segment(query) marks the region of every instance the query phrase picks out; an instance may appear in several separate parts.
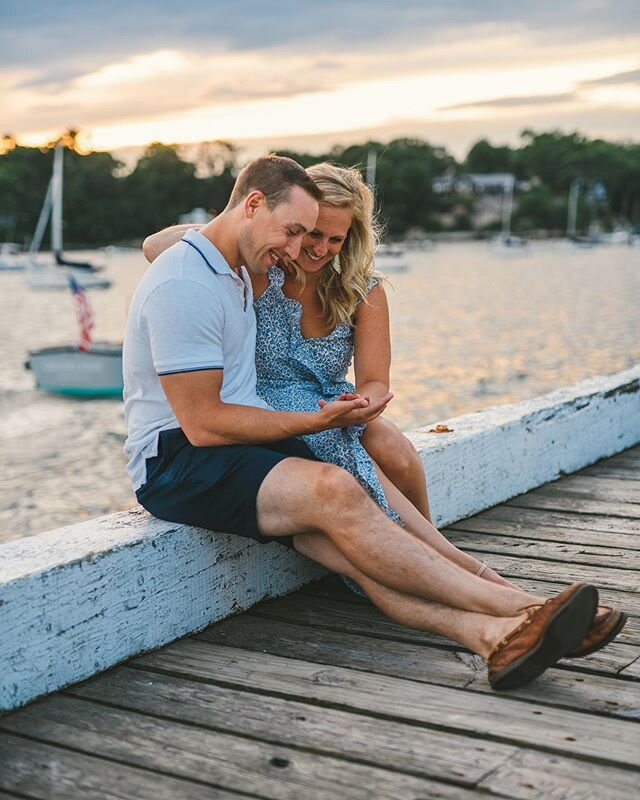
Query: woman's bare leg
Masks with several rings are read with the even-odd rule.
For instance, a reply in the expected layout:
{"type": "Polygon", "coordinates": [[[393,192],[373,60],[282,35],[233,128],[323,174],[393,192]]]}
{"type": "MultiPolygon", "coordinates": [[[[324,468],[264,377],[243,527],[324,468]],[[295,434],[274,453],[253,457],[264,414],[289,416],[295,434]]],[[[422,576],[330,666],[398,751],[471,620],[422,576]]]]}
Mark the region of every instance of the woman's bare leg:
{"type": "Polygon", "coordinates": [[[471,555],[466,553],[458,548],[453,544],[418,512],[409,501],[390,481],[378,465],[374,463],[379,479],[390,506],[401,518],[407,530],[459,566],[471,573],[476,574],[481,570],[481,577],[494,583],[517,588],[514,584],[505,579],[489,567],[482,569],[483,563],[471,555]]]}
{"type": "Polygon", "coordinates": [[[403,494],[425,519],[432,523],[428,498],[426,477],[421,458],[413,445],[394,424],[381,416],[367,424],[361,439],[362,444],[372,458],[380,467],[391,483],[403,494]]]}

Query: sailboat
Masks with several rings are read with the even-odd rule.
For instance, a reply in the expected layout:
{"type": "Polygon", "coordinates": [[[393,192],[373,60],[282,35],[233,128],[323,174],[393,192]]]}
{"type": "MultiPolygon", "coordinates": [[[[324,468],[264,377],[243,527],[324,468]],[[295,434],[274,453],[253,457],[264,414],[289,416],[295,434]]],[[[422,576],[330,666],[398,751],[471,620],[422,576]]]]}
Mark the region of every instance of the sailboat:
{"type": "Polygon", "coordinates": [[[511,222],[513,207],[513,197],[515,185],[515,176],[511,174],[505,176],[503,186],[503,191],[501,215],[501,232],[498,240],[500,244],[509,247],[522,247],[528,244],[527,240],[511,233],[511,222]]]}
{"type": "Polygon", "coordinates": [[[55,146],[53,172],[30,247],[27,263],[27,281],[30,288],[45,289],[68,289],[70,273],[82,288],[108,288],[111,284],[110,280],[96,276],[98,268],[88,263],[71,261],[64,257],[62,232],[63,218],[63,170],[64,148],[60,143],[55,146]],[[47,262],[37,259],[44,233],[51,217],[51,241],[54,260],[47,262]]]}
{"type": "MultiPolygon", "coordinates": [[[[379,245],[375,255],[375,267],[383,273],[405,271],[408,269],[408,262],[405,251],[401,247],[393,245],[379,245]]],[[[373,193],[375,190],[375,181],[377,162],[377,154],[373,148],[368,151],[366,175],[366,182],[373,193]]]]}
{"type": "Polygon", "coordinates": [[[588,248],[592,247],[596,243],[589,237],[582,236],[577,234],[577,222],[578,204],[581,187],[581,178],[576,178],[571,181],[568,195],[567,218],[567,239],[575,245],[579,247],[588,248]]]}

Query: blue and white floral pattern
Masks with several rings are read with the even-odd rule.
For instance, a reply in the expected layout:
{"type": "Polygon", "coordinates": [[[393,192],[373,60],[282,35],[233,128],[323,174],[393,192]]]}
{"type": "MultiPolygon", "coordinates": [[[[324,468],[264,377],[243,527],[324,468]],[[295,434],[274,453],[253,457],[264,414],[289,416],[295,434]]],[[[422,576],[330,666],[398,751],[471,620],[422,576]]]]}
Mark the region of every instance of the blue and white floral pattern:
{"type": "MultiPolygon", "coordinates": [[[[302,308],[299,301],[286,297],[282,291],[285,275],[279,267],[271,267],[269,271],[269,286],[254,304],[257,320],[256,360],[258,394],[275,409],[293,411],[317,411],[319,398],[329,402],[346,392],[354,392],[355,386],[345,378],[353,356],[354,338],[351,326],[342,323],[326,336],[317,338],[304,338],[301,329],[302,308]]],[[[347,428],[333,429],[302,437],[317,457],[326,462],[337,464],[352,473],[388,516],[400,523],[400,518],[389,506],[371,460],[360,441],[365,425],[354,425],[347,428]]],[[[370,292],[377,282],[374,278],[366,288],[370,292]]]]}

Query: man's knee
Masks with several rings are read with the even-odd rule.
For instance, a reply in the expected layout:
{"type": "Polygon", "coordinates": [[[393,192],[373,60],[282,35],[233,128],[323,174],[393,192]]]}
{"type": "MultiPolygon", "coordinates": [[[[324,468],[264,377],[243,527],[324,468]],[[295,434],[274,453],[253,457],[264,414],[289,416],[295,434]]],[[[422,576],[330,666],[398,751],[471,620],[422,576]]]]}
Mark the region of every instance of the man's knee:
{"type": "Polygon", "coordinates": [[[316,473],[314,491],[323,508],[331,507],[335,504],[344,507],[344,503],[357,502],[367,496],[364,490],[352,475],[341,467],[329,464],[319,464],[316,473]]]}

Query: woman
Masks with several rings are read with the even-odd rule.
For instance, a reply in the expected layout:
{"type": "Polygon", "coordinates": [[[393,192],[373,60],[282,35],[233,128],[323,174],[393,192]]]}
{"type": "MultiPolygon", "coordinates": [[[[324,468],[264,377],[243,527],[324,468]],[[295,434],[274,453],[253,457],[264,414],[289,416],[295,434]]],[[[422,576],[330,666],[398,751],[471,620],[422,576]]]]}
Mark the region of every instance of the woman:
{"type": "MultiPolygon", "coordinates": [[[[307,170],[323,193],[315,229],[305,237],[296,265],[288,272],[273,266],[267,276],[254,276],[254,305],[257,321],[256,364],[259,395],[275,408],[285,410],[313,411],[321,404],[355,393],[375,399],[389,390],[390,342],[388,306],[382,279],[374,273],[374,257],[377,241],[373,195],[357,170],[320,163],[307,170]],[[353,358],[355,386],[346,380],[346,373],[353,358]]],[[[380,417],[367,425],[330,430],[304,437],[309,447],[322,460],[334,463],[350,471],[383,509],[391,517],[465,569],[496,582],[509,584],[488,566],[456,548],[432,526],[421,459],[407,438],[391,423],[380,417]]]]}
{"type": "MultiPolygon", "coordinates": [[[[271,267],[267,276],[251,275],[257,321],[256,363],[259,394],[276,409],[310,411],[342,395],[358,394],[374,398],[384,395],[389,388],[390,344],[388,307],[381,279],[374,274],[374,256],[377,243],[373,196],[358,171],[322,163],[307,169],[323,193],[316,227],[305,237],[296,265],[286,272],[278,266],[271,267]],[[353,358],[356,386],[346,381],[346,373],[353,358]]],[[[480,561],[456,548],[431,525],[424,472],[419,456],[407,438],[389,421],[379,418],[368,425],[334,429],[303,438],[319,458],[340,465],[352,473],[388,515],[461,567],[496,583],[512,585],[480,561]]],[[[149,237],[144,244],[144,254],[150,262],[182,236],[186,226],[176,226],[149,237]]]]}

